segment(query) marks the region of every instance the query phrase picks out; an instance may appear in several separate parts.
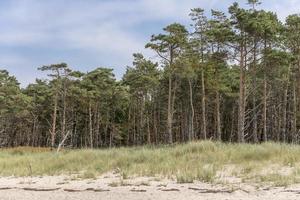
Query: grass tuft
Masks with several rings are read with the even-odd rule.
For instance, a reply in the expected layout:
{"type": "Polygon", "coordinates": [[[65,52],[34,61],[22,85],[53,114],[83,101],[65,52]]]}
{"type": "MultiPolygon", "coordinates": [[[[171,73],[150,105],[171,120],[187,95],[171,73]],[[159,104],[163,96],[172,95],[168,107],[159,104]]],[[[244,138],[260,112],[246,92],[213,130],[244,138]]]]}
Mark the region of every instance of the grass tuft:
{"type": "Polygon", "coordinates": [[[45,148],[32,148],[28,147],[22,148],[4,149],[0,151],[0,176],[30,176],[71,174],[80,174],[81,178],[85,178],[92,179],[107,172],[115,172],[121,174],[121,178],[125,180],[132,176],[145,176],[175,178],[178,183],[191,183],[196,180],[207,182],[219,181],[224,175],[239,177],[245,180],[256,180],[262,182],[272,182],[277,185],[284,185],[296,183],[300,180],[300,170],[296,168],[300,162],[300,146],[284,144],[267,143],[258,145],[246,144],[227,144],[209,141],[205,141],[169,146],[163,146],[155,148],[151,147],[118,148],[105,150],[65,150],[57,154],[45,148]],[[287,173],[283,170],[287,168],[292,169],[292,173],[287,173]],[[222,177],[218,176],[223,172],[222,177]]]}

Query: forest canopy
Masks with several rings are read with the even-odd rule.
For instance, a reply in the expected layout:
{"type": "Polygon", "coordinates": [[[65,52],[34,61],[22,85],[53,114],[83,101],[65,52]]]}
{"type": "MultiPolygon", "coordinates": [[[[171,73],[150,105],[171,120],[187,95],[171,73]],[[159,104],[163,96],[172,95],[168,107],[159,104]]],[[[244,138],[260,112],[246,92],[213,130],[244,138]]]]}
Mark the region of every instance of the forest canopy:
{"type": "Polygon", "coordinates": [[[249,8],[243,8],[237,2],[228,7],[228,13],[212,9],[208,16],[202,8],[193,8],[189,14],[192,29],[178,23],[167,25],[160,33],[152,35],[145,47],[152,50],[159,59],[152,60],[139,53],[134,53],[132,66],[129,66],[121,80],[116,80],[112,69],[101,67],[87,73],[76,71],[65,63],[61,63],[38,67],[38,69],[48,74],[48,78],[44,80],[39,79],[25,88],[21,88],[18,80],[6,70],[0,70],[0,147],[26,146],[55,147],[65,140],[64,145],[73,148],[95,148],[152,144],[170,144],[198,140],[213,140],[229,142],[250,142],[254,143],[271,141],[299,143],[300,111],[300,14],[289,15],[284,22],[280,21],[275,13],[259,9],[259,0],[248,0],[249,8]]]}

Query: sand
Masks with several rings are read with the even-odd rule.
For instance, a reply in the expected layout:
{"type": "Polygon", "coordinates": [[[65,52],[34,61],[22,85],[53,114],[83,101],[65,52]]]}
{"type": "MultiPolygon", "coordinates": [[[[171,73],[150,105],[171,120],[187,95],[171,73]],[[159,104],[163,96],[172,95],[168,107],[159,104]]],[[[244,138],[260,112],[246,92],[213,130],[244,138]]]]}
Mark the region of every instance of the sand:
{"type": "Polygon", "coordinates": [[[179,184],[172,180],[162,179],[147,177],[138,177],[122,180],[120,175],[109,173],[95,179],[84,180],[77,179],[72,176],[54,176],[32,177],[24,177],[20,178],[12,177],[4,177],[0,178],[0,200],[64,200],[91,200],[95,199],[112,200],[189,200],[216,200],[268,200],[293,200],[300,199],[300,185],[295,185],[287,187],[278,187],[260,186],[236,182],[229,184],[210,184],[197,182],[186,184],[179,184]]]}

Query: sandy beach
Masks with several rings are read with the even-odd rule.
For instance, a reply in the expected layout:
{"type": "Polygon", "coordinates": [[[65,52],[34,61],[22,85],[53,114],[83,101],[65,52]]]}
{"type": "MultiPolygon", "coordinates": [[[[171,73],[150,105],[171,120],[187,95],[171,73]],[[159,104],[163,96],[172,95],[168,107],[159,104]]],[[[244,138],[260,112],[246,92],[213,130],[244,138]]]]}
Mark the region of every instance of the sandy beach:
{"type": "Polygon", "coordinates": [[[282,187],[274,187],[266,186],[260,187],[256,185],[242,183],[220,184],[210,184],[198,182],[183,184],[179,184],[172,180],[147,177],[137,177],[124,180],[117,174],[109,173],[95,179],[87,180],[76,179],[74,176],[55,176],[33,177],[23,177],[19,178],[13,177],[4,177],[0,178],[0,200],[41,200],[52,200],[56,199],[65,200],[89,200],[96,199],[119,200],[158,200],[186,200],[184,199],[192,200],[196,199],[207,200],[212,200],[216,199],[221,200],[259,200],[265,199],[280,200],[294,200],[300,198],[300,185],[293,185],[286,188],[282,187]]]}

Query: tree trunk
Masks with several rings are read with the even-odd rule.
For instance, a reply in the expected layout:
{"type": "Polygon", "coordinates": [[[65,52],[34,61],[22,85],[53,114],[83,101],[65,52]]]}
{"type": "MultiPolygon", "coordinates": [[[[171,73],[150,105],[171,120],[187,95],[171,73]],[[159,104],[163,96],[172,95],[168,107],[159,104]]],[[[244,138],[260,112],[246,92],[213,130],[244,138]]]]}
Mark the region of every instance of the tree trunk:
{"type": "Polygon", "coordinates": [[[263,141],[266,142],[267,142],[267,85],[266,72],[264,72],[263,89],[263,141]]]}
{"type": "Polygon", "coordinates": [[[51,139],[51,149],[53,149],[55,145],[56,128],[57,115],[58,99],[58,92],[57,90],[54,98],[54,103],[53,118],[52,124],[51,139]]]}
{"type": "Polygon", "coordinates": [[[194,140],[194,116],[195,114],[193,102],[193,93],[192,82],[189,78],[188,83],[189,81],[190,100],[191,112],[191,125],[189,133],[189,139],[190,141],[194,140]]]}
{"type": "Polygon", "coordinates": [[[295,87],[297,87],[295,83],[296,83],[296,81],[293,85],[293,104],[292,102],[293,107],[293,111],[292,128],[292,142],[295,143],[297,139],[297,133],[298,135],[297,130],[297,96],[296,92],[297,88],[295,87]]]}
{"type": "Polygon", "coordinates": [[[253,97],[252,101],[253,107],[253,139],[254,143],[258,143],[258,130],[257,113],[256,96],[257,95],[256,91],[257,87],[256,68],[257,60],[256,56],[257,50],[257,43],[255,38],[254,40],[254,44],[253,65],[253,84],[253,97]]]}
{"type": "Polygon", "coordinates": [[[216,95],[216,128],[217,136],[217,140],[220,141],[222,140],[221,126],[220,111],[220,96],[219,91],[217,88],[216,95]]]}
{"type": "Polygon", "coordinates": [[[257,117],[256,98],[256,94],[254,94],[253,99],[253,109],[254,107],[253,112],[253,139],[254,143],[258,143],[258,126],[257,117]]]}
{"type": "Polygon", "coordinates": [[[158,135],[157,120],[157,115],[156,108],[156,104],[154,104],[153,117],[153,124],[154,134],[155,140],[155,144],[158,144],[158,135]]]}
{"type": "Polygon", "coordinates": [[[173,116],[172,111],[172,104],[171,106],[172,102],[172,77],[173,76],[169,75],[169,80],[168,97],[168,103],[167,120],[167,127],[168,139],[168,143],[171,144],[173,143],[172,126],[173,122],[172,114],[173,116]]]}
{"type": "Polygon", "coordinates": [[[113,123],[111,129],[110,134],[109,147],[110,148],[112,148],[114,133],[114,127],[113,123]]]}
{"type": "Polygon", "coordinates": [[[104,145],[107,146],[108,144],[107,140],[108,136],[109,123],[107,119],[105,126],[104,133],[104,145]]]}
{"type": "Polygon", "coordinates": [[[145,133],[144,135],[145,127],[144,129],[145,124],[144,120],[145,116],[144,113],[145,105],[145,101],[144,96],[143,94],[141,100],[140,105],[141,103],[140,107],[141,105],[140,110],[140,119],[139,132],[140,144],[143,144],[144,140],[144,139],[145,133]]]}
{"type": "Polygon", "coordinates": [[[137,145],[136,132],[136,109],[134,106],[133,111],[134,111],[133,116],[133,144],[136,145],[137,145]]]}
{"type": "Polygon", "coordinates": [[[267,41],[267,37],[265,34],[264,45],[264,69],[263,86],[263,117],[262,115],[263,121],[263,141],[266,142],[267,140],[267,79],[266,74],[267,66],[266,59],[267,41]]]}
{"type": "Polygon", "coordinates": [[[98,147],[102,145],[102,142],[100,132],[100,112],[98,108],[98,107],[97,105],[96,114],[96,125],[95,134],[97,138],[96,145],[96,147],[98,147]]]}
{"type": "Polygon", "coordinates": [[[245,115],[245,81],[244,62],[244,42],[241,43],[240,52],[240,75],[239,94],[239,101],[238,106],[239,104],[238,115],[238,141],[239,143],[243,143],[244,141],[244,133],[245,115]]]}
{"type": "Polygon", "coordinates": [[[62,118],[62,125],[61,132],[62,138],[65,138],[66,122],[66,94],[67,96],[66,91],[67,93],[66,89],[66,85],[65,81],[67,80],[64,80],[63,87],[63,100],[62,98],[63,102],[62,100],[63,105],[62,118]]]}
{"type": "Polygon", "coordinates": [[[148,113],[147,120],[147,142],[149,146],[151,143],[151,138],[150,123],[149,115],[148,113]]]}
{"type": "Polygon", "coordinates": [[[36,126],[37,122],[37,118],[33,113],[33,120],[32,135],[32,146],[35,146],[35,143],[37,139],[36,136],[36,130],[37,124],[36,126]]]}
{"type": "Polygon", "coordinates": [[[235,118],[235,106],[234,104],[232,109],[231,116],[231,122],[230,131],[230,135],[229,142],[232,142],[233,140],[234,132],[235,118]]]}
{"type": "Polygon", "coordinates": [[[282,128],[281,139],[280,136],[277,136],[277,140],[278,142],[282,139],[283,142],[287,141],[286,140],[286,134],[287,130],[286,132],[287,124],[287,106],[288,90],[288,85],[287,83],[284,89],[283,99],[282,112],[282,128]]]}
{"type": "Polygon", "coordinates": [[[90,143],[90,148],[93,148],[93,134],[92,119],[92,106],[90,101],[89,106],[89,129],[90,143]]]}
{"type": "Polygon", "coordinates": [[[204,73],[204,69],[202,69],[201,74],[201,78],[202,94],[202,123],[203,139],[205,140],[207,139],[207,135],[206,114],[206,101],[205,86],[204,73]]]}
{"type": "Polygon", "coordinates": [[[127,137],[127,144],[125,145],[129,146],[130,144],[130,136],[132,132],[131,125],[131,120],[132,122],[131,117],[131,113],[132,107],[130,104],[128,114],[127,129],[128,130],[127,137]]]}

